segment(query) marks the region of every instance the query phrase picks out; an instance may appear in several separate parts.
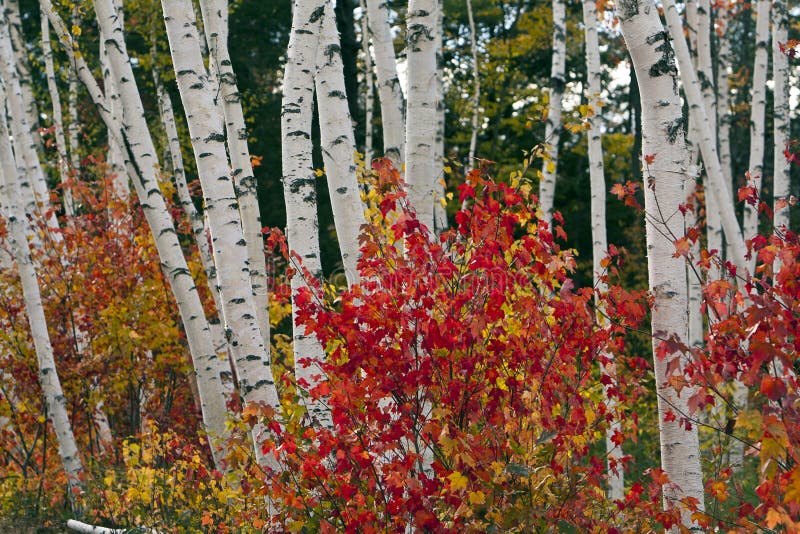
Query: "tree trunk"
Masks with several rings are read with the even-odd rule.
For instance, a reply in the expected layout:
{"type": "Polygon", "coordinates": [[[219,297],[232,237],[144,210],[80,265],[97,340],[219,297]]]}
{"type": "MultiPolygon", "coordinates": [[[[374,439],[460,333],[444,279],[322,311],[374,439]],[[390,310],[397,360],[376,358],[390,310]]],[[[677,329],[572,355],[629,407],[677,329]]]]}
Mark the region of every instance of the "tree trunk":
{"type": "MultiPolygon", "coordinates": [[[[311,276],[319,277],[322,271],[320,258],[318,234],[316,179],[312,158],[312,146],[311,133],[313,116],[314,70],[311,66],[316,64],[322,22],[327,2],[323,0],[295,0],[292,21],[292,29],[287,52],[287,61],[285,66],[281,117],[283,181],[287,218],[287,235],[290,252],[300,258],[311,276]]],[[[318,340],[296,321],[296,298],[298,290],[306,284],[302,272],[296,269],[291,281],[293,338],[295,378],[301,390],[308,390],[324,380],[324,373],[319,366],[326,356],[318,340]]],[[[325,427],[332,427],[330,411],[322,402],[303,401],[312,420],[325,427]]]]}
{"type": "MultiPolygon", "coordinates": [[[[757,194],[761,194],[762,185],[765,138],[766,87],[767,75],[769,39],[770,0],[757,0],[757,15],[755,41],[755,58],[752,77],[750,125],[750,150],[748,170],[749,174],[748,184],[753,186],[757,194]]],[[[754,206],[745,203],[743,231],[745,239],[751,239],[758,233],[759,221],[758,205],[754,206]]],[[[755,265],[755,254],[749,264],[751,271],[755,265]]]]}
{"type": "Polygon", "coordinates": [[[433,208],[437,165],[435,148],[437,123],[437,107],[436,94],[437,86],[436,35],[438,19],[438,0],[409,0],[407,20],[407,71],[408,87],[406,121],[406,151],[405,160],[406,170],[405,179],[408,190],[408,200],[410,205],[416,212],[418,219],[430,232],[434,232],[434,217],[433,208]]]}
{"type": "MultiPolygon", "coordinates": [[[[661,444],[661,464],[671,483],[664,486],[665,505],[681,506],[680,499],[694,498],[699,509],[703,509],[704,496],[697,427],[687,430],[679,423],[689,412],[687,401],[691,388],[684,388],[680,395],[667,382],[667,359],[682,357],[674,354],[663,358],[655,357],[661,339],[672,337],[685,344],[687,338],[687,292],[684,258],[673,258],[674,249],[673,241],[683,236],[683,220],[673,215],[684,201],[682,180],[686,179],[686,161],[688,156],[683,137],[683,119],[679,94],[677,74],[668,34],[664,30],[653,0],[632,0],[618,4],[617,9],[621,30],[633,62],[642,97],[643,154],[649,285],[654,297],[652,319],[654,366],[658,396],[659,431],[661,444]],[[666,417],[670,411],[677,417],[667,422],[666,417]]],[[[688,528],[694,526],[690,511],[682,509],[682,523],[688,528]]]]}
{"type": "Polygon", "coordinates": [[[790,168],[784,152],[787,148],[790,132],[789,85],[789,71],[788,58],[780,48],[788,42],[788,17],[787,4],[785,0],[773,0],[772,11],[773,42],[772,46],[773,54],[774,122],[774,228],[782,232],[784,227],[788,229],[790,221],[790,209],[788,204],[790,192],[790,168]]]}
{"type": "Polygon", "coordinates": [[[37,149],[41,152],[41,138],[38,133],[40,115],[31,84],[33,79],[31,75],[28,52],[26,48],[25,40],[22,30],[22,22],[18,0],[5,0],[6,15],[8,19],[11,41],[14,52],[15,63],[21,86],[21,92],[24,104],[24,109],[30,134],[37,149]]]}
{"type": "MultiPolygon", "coordinates": [[[[595,290],[595,304],[601,306],[599,296],[607,291],[607,286],[602,278],[603,268],[601,261],[606,255],[608,248],[606,226],[606,190],[602,143],[601,68],[597,27],[597,14],[595,0],[582,0],[584,26],[587,80],[587,99],[591,108],[588,135],[588,150],[591,196],[591,226],[592,236],[593,278],[595,290]]],[[[616,446],[611,439],[616,431],[621,431],[620,421],[615,419],[606,431],[606,446],[609,463],[608,471],[609,487],[608,497],[613,501],[624,498],[624,476],[621,465],[616,467],[616,474],[610,465],[614,464],[612,457],[622,456],[621,447],[616,446]]],[[[603,356],[608,359],[608,363],[601,366],[601,372],[616,380],[616,373],[612,354],[608,353],[603,356]]],[[[615,401],[607,397],[607,405],[610,413],[614,411],[615,401]]],[[[597,316],[602,321],[603,314],[601,309],[597,316]]]]}
{"type": "Polygon", "coordinates": [[[209,64],[216,75],[225,123],[226,138],[233,174],[234,186],[241,216],[241,223],[247,245],[248,266],[250,270],[250,280],[258,325],[267,347],[270,339],[270,329],[268,311],[268,285],[262,228],[257,193],[257,183],[253,170],[247,136],[247,130],[241,103],[241,97],[228,50],[228,0],[203,0],[200,4],[203,15],[204,27],[209,45],[209,64]]]}
{"type": "MultiPolygon", "coordinates": [[[[256,305],[251,286],[248,264],[248,253],[226,151],[223,117],[214,100],[216,89],[209,81],[202,59],[198,33],[190,0],[163,0],[162,5],[176,77],[188,123],[189,131],[203,193],[211,236],[213,257],[218,279],[227,335],[234,354],[234,361],[240,388],[245,405],[267,406],[277,414],[281,412],[280,403],[272,372],[269,346],[263,337],[257,321],[256,305]]],[[[272,454],[263,454],[262,445],[269,436],[264,426],[258,423],[252,430],[256,458],[259,465],[273,469],[279,468],[272,454]]]]}
{"type": "MultiPolygon", "coordinates": [[[[125,126],[116,122],[110,112],[105,98],[82,57],[74,54],[71,36],[64,23],[54,11],[50,0],[40,0],[40,4],[58,35],[77,75],[86,87],[108,130],[125,149],[126,167],[133,180],[136,192],[155,241],[161,264],[177,302],[198,379],[198,386],[202,401],[203,422],[211,443],[227,435],[225,424],[228,414],[214,360],[218,357],[213,345],[207,320],[196,288],[187,265],[163,196],[158,186],[155,149],[144,119],[144,113],[120,27],[114,25],[113,8],[101,0],[95,3],[107,17],[99,17],[107,26],[111,67],[116,81],[125,80],[118,85],[121,97],[125,126]]],[[[215,462],[218,467],[225,453],[212,446],[215,462]]]]}
{"type": "Polygon", "coordinates": [[[348,111],[341,59],[334,15],[330,2],[326,2],[320,29],[319,44],[317,48],[315,86],[318,105],[322,154],[328,181],[335,226],[348,286],[358,282],[359,278],[356,264],[360,254],[359,234],[361,225],[365,224],[364,212],[357,180],[354,156],[356,150],[351,119],[348,111]]]}
{"type": "Polygon", "coordinates": [[[55,212],[51,209],[50,194],[39,159],[36,142],[31,132],[33,128],[29,122],[20,77],[17,72],[17,63],[14,56],[8,19],[4,11],[0,15],[0,75],[6,84],[7,104],[10,120],[10,128],[17,154],[17,165],[19,170],[21,199],[25,204],[25,212],[32,214],[36,214],[46,221],[49,229],[57,230],[59,226],[55,212]],[[33,206],[33,201],[39,206],[33,206]]]}
{"type": "Polygon", "coordinates": [[[380,103],[384,153],[385,156],[391,159],[395,167],[400,170],[403,164],[405,155],[405,103],[397,72],[397,66],[391,30],[389,23],[389,3],[382,0],[366,0],[369,26],[374,50],[377,84],[380,103]]]}
{"type": "Polygon", "coordinates": [[[566,82],[565,76],[566,64],[566,10],[563,0],[553,0],[552,6],[553,22],[553,44],[548,111],[545,132],[546,157],[543,166],[539,192],[540,207],[547,222],[551,221],[555,195],[560,136],[562,125],[562,98],[566,82]]]}
{"type": "MultiPolygon", "coordinates": [[[[19,186],[16,176],[16,166],[4,115],[0,120],[0,203],[7,226],[13,255],[18,268],[22,285],[24,301],[38,362],[39,379],[45,399],[46,411],[56,433],[60,458],[67,477],[70,499],[74,488],[81,489],[83,470],[67,410],[67,405],[57,371],[39,287],[39,282],[32,259],[27,237],[31,232],[26,214],[19,199],[19,186]]],[[[0,109],[5,109],[6,89],[4,84],[0,84],[0,109]]]]}
{"type": "MultiPolygon", "coordinates": [[[[48,89],[52,104],[52,120],[57,146],[59,174],[62,186],[70,182],[70,173],[66,142],[63,125],[63,117],[60,97],[55,76],[52,48],[50,42],[50,26],[46,16],[41,14],[42,48],[48,89]]],[[[75,209],[70,187],[63,187],[62,192],[64,211],[69,220],[75,215],[75,209]]]]}
{"type": "Polygon", "coordinates": [[[373,124],[374,102],[373,66],[369,43],[369,28],[368,17],[365,0],[360,0],[361,20],[362,47],[364,56],[364,74],[365,96],[365,123],[364,130],[365,134],[364,149],[364,157],[366,169],[370,168],[373,155],[373,124]]]}

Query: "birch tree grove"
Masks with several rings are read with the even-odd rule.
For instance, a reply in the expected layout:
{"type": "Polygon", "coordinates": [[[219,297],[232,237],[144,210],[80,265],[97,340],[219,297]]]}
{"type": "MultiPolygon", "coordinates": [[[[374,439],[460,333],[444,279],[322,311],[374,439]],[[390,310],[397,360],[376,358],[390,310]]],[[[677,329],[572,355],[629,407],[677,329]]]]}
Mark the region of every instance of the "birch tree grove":
{"type": "Polygon", "coordinates": [[[95,0],[84,2],[1,0],[0,5],[0,457],[0,532],[582,532],[800,532],[799,285],[798,184],[800,180],[800,27],[796,3],[624,0],[608,3],[498,0],[95,0]]]}

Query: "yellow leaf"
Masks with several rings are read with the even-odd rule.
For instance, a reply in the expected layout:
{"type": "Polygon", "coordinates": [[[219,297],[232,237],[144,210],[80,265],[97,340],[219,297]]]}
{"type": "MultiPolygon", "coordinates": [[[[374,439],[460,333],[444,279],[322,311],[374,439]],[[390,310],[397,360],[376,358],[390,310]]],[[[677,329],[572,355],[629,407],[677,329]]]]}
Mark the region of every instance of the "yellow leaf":
{"type": "Polygon", "coordinates": [[[477,491],[473,492],[470,492],[468,496],[470,504],[475,505],[481,505],[485,504],[486,498],[485,494],[481,491],[477,491]]]}
{"type": "Polygon", "coordinates": [[[80,26],[73,24],[71,29],[71,33],[75,36],[78,37],[81,35],[82,31],[80,27],[80,26]]]}
{"type": "Polygon", "coordinates": [[[47,418],[43,415],[39,415],[37,419],[37,420],[40,424],[45,423],[46,419],[47,418]]]}
{"type": "Polygon", "coordinates": [[[444,168],[444,172],[448,174],[452,173],[452,168],[448,166],[445,166],[444,168]]]}
{"type": "Polygon", "coordinates": [[[468,479],[461,474],[461,473],[457,471],[452,473],[447,477],[450,482],[450,486],[452,490],[456,490],[465,489],[468,483],[468,479]]]}

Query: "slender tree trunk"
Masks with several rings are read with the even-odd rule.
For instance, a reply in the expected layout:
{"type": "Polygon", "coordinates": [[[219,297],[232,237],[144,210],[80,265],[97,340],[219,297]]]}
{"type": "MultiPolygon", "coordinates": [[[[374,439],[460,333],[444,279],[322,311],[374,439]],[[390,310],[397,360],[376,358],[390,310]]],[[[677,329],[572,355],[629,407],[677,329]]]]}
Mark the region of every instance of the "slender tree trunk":
{"type": "MultiPolygon", "coordinates": [[[[674,249],[673,240],[683,236],[683,221],[673,215],[684,200],[682,183],[686,176],[687,153],[682,132],[683,119],[678,88],[677,70],[674,62],[668,35],[664,30],[656,7],[652,0],[632,0],[618,4],[617,9],[621,30],[632,59],[642,98],[643,153],[649,284],[655,299],[652,314],[652,331],[662,338],[675,336],[678,341],[685,342],[688,334],[686,313],[687,293],[684,258],[673,258],[674,249]]],[[[679,506],[681,498],[695,498],[699,509],[703,510],[704,496],[697,427],[687,430],[680,424],[680,419],[689,412],[687,400],[691,393],[690,388],[684,388],[680,395],[667,382],[667,360],[681,355],[673,355],[666,358],[653,357],[657,391],[662,467],[672,483],[663,487],[665,504],[679,506]],[[677,416],[675,420],[667,421],[666,416],[670,411],[677,416]]],[[[694,525],[690,511],[683,509],[682,524],[690,529],[694,525]]],[[[654,337],[653,345],[654,355],[660,342],[654,337]]]]}
{"type": "Polygon", "coordinates": [[[21,198],[25,205],[26,212],[39,215],[47,222],[47,226],[52,230],[58,230],[58,221],[50,202],[50,194],[39,159],[36,142],[31,132],[32,127],[28,120],[23,92],[12,45],[9,23],[4,11],[0,15],[0,74],[6,85],[8,111],[11,120],[10,124],[15,146],[18,154],[17,161],[18,168],[22,171],[20,184],[21,198]],[[41,206],[30,211],[32,198],[41,206]]]}
{"type": "Polygon", "coordinates": [[[395,52],[389,20],[389,3],[383,0],[366,0],[369,27],[374,51],[377,83],[380,105],[384,152],[385,156],[391,159],[394,165],[398,170],[402,168],[405,154],[405,103],[398,76],[395,52]]]}
{"type": "Polygon", "coordinates": [[[437,173],[436,151],[434,147],[438,120],[436,94],[437,86],[436,35],[438,19],[438,0],[409,0],[407,20],[407,69],[408,87],[406,119],[406,154],[405,158],[406,170],[405,180],[408,188],[408,198],[410,206],[416,211],[418,219],[430,232],[434,232],[434,196],[437,173]]]}
{"type": "MultiPolygon", "coordinates": [[[[113,135],[109,134],[108,139],[108,149],[106,158],[109,170],[113,177],[111,181],[113,194],[123,202],[127,202],[130,194],[128,177],[125,169],[123,149],[113,135]]],[[[109,56],[105,33],[100,29],[99,56],[105,96],[109,106],[109,110],[117,123],[123,123],[123,112],[119,94],[109,62],[109,56]]],[[[124,29],[122,17],[119,21],[120,27],[124,29]]]]}
{"type": "Polygon", "coordinates": [[[268,311],[268,286],[262,229],[257,193],[257,183],[252,166],[247,137],[247,130],[241,103],[241,96],[228,50],[228,0],[202,0],[200,4],[203,15],[204,28],[209,46],[209,63],[219,85],[219,98],[225,122],[226,140],[232,168],[236,197],[238,201],[244,235],[247,245],[248,266],[250,270],[250,282],[255,303],[258,325],[265,343],[269,345],[270,331],[268,311]]]}
{"type": "MultiPolygon", "coordinates": [[[[163,0],[162,5],[176,77],[187,119],[207,213],[213,253],[228,338],[234,354],[234,362],[244,403],[267,406],[278,414],[281,408],[272,372],[269,347],[262,336],[257,319],[255,299],[251,288],[247,248],[226,152],[223,117],[214,100],[216,89],[210,82],[202,58],[199,38],[190,0],[163,0]]],[[[273,455],[262,453],[262,445],[269,437],[265,427],[258,423],[252,430],[256,457],[260,465],[273,469],[279,469],[273,455]]]]}
{"type": "Polygon", "coordinates": [[[365,131],[364,156],[366,168],[369,168],[373,157],[373,123],[374,101],[373,70],[373,66],[369,43],[369,28],[368,17],[365,0],[360,0],[362,45],[364,57],[365,110],[365,131]]]}
{"type": "MultiPolygon", "coordinates": [[[[769,38],[770,0],[758,0],[755,42],[755,58],[752,77],[750,125],[750,138],[749,173],[748,184],[753,186],[757,194],[761,195],[761,187],[763,176],[763,168],[765,140],[766,83],[767,77],[769,38]]],[[[758,206],[753,206],[746,202],[745,206],[743,230],[745,239],[751,239],[758,233],[759,219],[758,206]]],[[[749,263],[752,270],[755,265],[755,254],[749,263]]]]}
{"type": "Polygon", "coordinates": [[[359,279],[356,263],[360,255],[359,235],[361,226],[365,223],[364,210],[357,181],[354,155],[356,151],[351,119],[348,110],[342,66],[333,8],[329,2],[325,2],[325,11],[321,20],[319,43],[316,56],[317,66],[315,80],[323,160],[328,181],[335,226],[348,286],[357,283],[359,279]]]}
{"type": "MultiPolygon", "coordinates": [[[[716,87],[717,99],[717,133],[719,148],[719,158],[722,171],[729,184],[729,189],[732,194],[735,190],[731,162],[730,131],[731,120],[729,76],[728,71],[731,59],[731,43],[728,33],[728,28],[731,18],[729,11],[730,7],[724,5],[716,10],[716,21],[718,28],[718,42],[716,87]]],[[[730,197],[729,201],[734,203],[734,198],[730,197]]]]}
{"type": "MultiPolygon", "coordinates": [[[[197,210],[191,197],[186,179],[185,171],[179,138],[170,96],[165,89],[155,65],[152,71],[159,107],[159,111],[166,134],[168,151],[172,166],[174,180],[180,206],[189,221],[209,287],[214,303],[216,313],[209,320],[209,324],[213,345],[217,354],[226,353],[231,354],[229,344],[225,338],[224,329],[218,317],[222,310],[222,306],[217,275],[203,217],[197,210]]],[[[210,362],[216,365],[225,398],[230,399],[233,392],[230,360],[219,358],[210,362]]]]}
{"type": "MultiPolygon", "coordinates": [[[[39,282],[32,259],[27,237],[31,232],[26,214],[19,199],[19,186],[16,176],[15,158],[11,147],[5,116],[0,121],[0,202],[8,230],[13,254],[20,275],[25,305],[39,367],[39,380],[44,394],[47,413],[56,434],[59,452],[66,475],[71,497],[73,488],[81,489],[82,466],[67,410],[67,404],[58,375],[40,293],[39,282]]],[[[0,84],[0,109],[5,108],[6,90],[4,84],[0,84]]]]}
{"type": "MultiPolygon", "coordinates": [[[[99,6],[106,17],[99,17],[102,23],[107,24],[106,34],[109,41],[110,63],[116,81],[125,81],[118,84],[125,122],[124,126],[116,122],[111,114],[105,97],[98,86],[83,58],[74,54],[71,36],[64,23],[54,11],[50,0],[40,0],[40,6],[47,15],[61,42],[77,75],[86,87],[109,131],[125,149],[126,167],[133,180],[136,192],[155,241],[162,267],[175,297],[184,327],[198,380],[198,387],[202,402],[203,423],[213,442],[228,435],[225,425],[228,414],[214,359],[218,358],[213,345],[207,320],[198,294],[157,181],[157,160],[154,146],[144,119],[144,112],[134,78],[120,27],[113,25],[115,18],[110,3],[99,6]]],[[[212,447],[216,465],[220,466],[226,451],[212,447]]]]}
{"type": "Polygon", "coordinates": [[[785,0],[773,0],[772,9],[773,49],[774,126],[774,229],[781,231],[784,227],[788,229],[790,221],[790,211],[788,202],[790,193],[790,168],[784,153],[788,145],[790,132],[789,85],[789,71],[788,58],[780,48],[788,42],[788,17],[787,4],[785,0]]]}
{"type": "MultiPolygon", "coordinates": [[[[477,138],[480,124],[480,79],[479,58],[476,39],[476,30],[474,20],[471,0],[466,0],[468,19],[470,30],[470,43],[472,59],[473,92],[472,99],[472,117],[471,124],[472,130],[470,140],[467,165],[471,168],[473,167],[477,142],[477,138]]],[[[594,31],[596,41],[596,25],[594,31]]],[[[587,28],[587,37],[590,30],[587,28]]],[[[583,17],[587,16],[586,10],[583,17]]],[[[587,54],[587,62],[590,60],[587,54]]]]}
{"type": "MultiPolygon", "coordinates": [[[[606,191],[602,143],[601,68],[597,27],[597,14],[595,0],[582,0],[584,26],[587,78],[587,99],[591,108],[591,114],[589,118],[588,149],[591,196],[591,214],[593,269],[593,278],[596,291],[595,303],[600,307],[599,296],[607,291],[607,286],[601,277],[604,270],[600,261],[605,257],[608,248],[606,229],[606,191]]],[[[614,444],[611,438],[616,431],[621,431],[620,421],[615,419],[606,431],[606,446],[609,459],[608,475],[609,481],[609,498],[613,500],[623,499],[624,493],[624,475],[620,464],[615,473],[611,466],[613,462],[612,457],[622,456],[621,448],[614,444]]],[[[616,381],[616,375],[613,354],[603,354],[609,362],[601,366],[601,371],[616,381]]],[[[607,397],[608,411],[613,412],[615,401],[607,397]]],[[[603,313],[598,313],[598,319],[602,320],[603,313]]]]}
{"type": "MultiPolygon", "coordinates": [[[[316,179],[313,166],[311,133],[313,117],[314,71],[310,66],[316,64],[322,22],[326,5],[325,0],[295,0],[294,5],[291,34],[288,47],[284,78],[282,106],[282,148],[283,182],[287,216],[287,235],[290,252],[300,258],[311,276],[319,277],[322,271],[320,258],[318,234],[316,179]]],[[[317,338],[296,322],[296,298],[298,290],[306,284],[301,272],[297,269],[291,279],[293,336],[295,379],[302,390],[309,390],[325,379],[320,366],[326,356],[317,338]]],[[[323,403],[303,400],[311,418],[322,426],[332,427],[330,412],[323,403]]]]}
{"type": "MultiPolygon", "coordinates": [[[[80,178],[80,162],[79,147],[80,119],[78,113],[78,99],[79,83],[78,76],[74,68],[70,68],[67,73],[68,87],[68,103],[69,123],[67,129],[69,148],[70,166],[73,174],[76,180],[80,178]]],[[[72,11],[70,23],[75,26],[80,24],[79,9],[76,5],[72,11]]]]}
{"type": "MultiPolygon", "coordinates": [[[[58,164],[59,174],[62,186],[70,182],[70,173],[66,142],[63,125],[63,117],[60,97],[55,76],[52,48],[50,42],[50,26],[45,14],[41,16],[42,46],[48,89],[52,104],[52,119],[56,141],[58,156],[58,164]]],[[[72,218],[75,213],[72,195],[69,187],[63,187],[62,192],[64,211],[68,218],[72,218]]]]}
{"type": "MultiPolygon", "coordinates": [[[[673,0],[664,0],[664,8],[665,16],[674,45],[674,52],[680,68],[684,92],[688,102],[692,128],[696,129],[696,137],[710,183],[709,191],[713,195],[720,210],[721,223],[726,238],[732,250],[732,262],[742,274],[746,270],[745,257],[746,248],[732,202],[728,201],[731,197],[730,187],[722,172],[715,145],[712,141],[711,127],[708,120],[696,71],[692,64],[683,31],[681,20],[673,0]]],[[[681,122],[673,127],[674,131],[682,130],[684,122],[682,117],[681,122]]]]}
{"type": "Polygon", "coordinates": [[[41,149],[41,139],[38,133],[40,115],[31,84],[33,78],[31,74],[28,54],[22,29],[22,22],[18,0],[5,0],[5,6],[10,29],[11,42],[13,47],[16,67],[19,76],[25,113],[30,134],[37,149],[41,149]]]}
{"type": "Polygon", "coordinates": [[[446,211],[444,166],[445,108],[443,77],[443,0],[437,0],[437,16],[435,29],[436,57],[436,131],[434,141],[434,178],[435,197],[433,206],[434,224],[434,230],[437,236],[448,229],[448,223],[446,211]]]}
{"type": "Polygon", "coordinates": [[[553,50],[550,81],[549,102],[545,132],[546,156],[543,166],[539,192],[540,205],[546,221],[550,222],[552,215],[556,183],[560,133],[562,126],[562,98],[566,83],[565,75],[566,65],[566,12],[564,0],[553,0],[552,6],[553,20],[553,50]]]}

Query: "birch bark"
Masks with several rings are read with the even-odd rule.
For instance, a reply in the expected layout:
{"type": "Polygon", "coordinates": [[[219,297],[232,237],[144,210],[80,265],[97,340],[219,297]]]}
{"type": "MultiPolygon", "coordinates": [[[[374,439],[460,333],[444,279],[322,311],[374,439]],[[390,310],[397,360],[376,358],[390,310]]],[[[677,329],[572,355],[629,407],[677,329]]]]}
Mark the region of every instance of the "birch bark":
{"type": "Polygon", "coordinates": [[[790,126],[789,91],[789,69],[788,58],[780,48],[788,41],[788,19],[787,2],[783,0],[773,0],[772,9],[772,19],[773,37],[772,42],[774,105],[773,121],[774,152],[774,226],[776,230],[789,227],[789,221],[790,169],[784,153],[789,142],[790,126]]]}
{"type": "MultiPolygon", "coordinates": [[[[210,291],[214,302],[216,313],[213,317],[209,317],[209,324],[213,345],[217,354],[230,353],[230,348],[224,334],[224,328],[217,315],[221,313],[222,305],[216,271],[203,217],[197,210],[189,192],[174,113],[170,97],[165,89],[155,65],[152,71],[160,115],[167,139],[167,148],[172,168],[174,181],[180,205],[190,224],[210,291]]],[[[232,371],[229,360],[218,358],[211,363],[216,363],[217,372],[220,376],[223,392],[226,399],[230,399],[233,392],[232,371]]]]}
{"type": "Polygon", "coordinates": [[[10,126],[18,156],[17,164],[20,174],[20,197],[26,206],[26,212],[40,215],[46,222],[49,229],[58,230],[58,221],[50,202],[50,193],[46,183],[45,176],[38,157],[37,144],[31,132],[32,127],[28,120],[20,77],[18,73],[12,45],[9,24],[6,15],[4,11],[0,15],[0,75],[6,84],[7,106],[11,121],[10,126]],[[40,205],[31,211],[33,201],[40,205]]]}
{"type": "MultiPolygon", "coordinates": [[[[70,182],[70,173],[66,142],[63,125],[63,116],[60,97],[55,76],[52,48],[50,41],[50,26],[46,16],[42,14],[41,18],[42,46],[48,89],[52,104],[52,119],[56,141],[58,156],[57,162],[62,186],[70,182]]],[[[75,215],[75,209],[70,187],[62,187],[62,197],[65,215],[70,219],[75,215]]]]}
{"type": "Polygon", "coordinates": [[[684,37],[682,23],[673,0],[663,0],[665,17],[674,46],[674,56],[679,64],[685,97],[688,103],[692,129],[696,129],[696,137],[710,183],[710,192],[719,207],[722,227],[733,256],[731,260],[741,274],[746,271],[745,258],[746,249],[741,230],[733,206],[729,183],[723,175],[715,145],[712,141],[711,127],[708,121],[696,71],[693,66],[686,41],[684,37]]]}
{"type": "MultiPolygon", "coordinates": [[[[687,340],[687,291],[684,259],[673,257],[674,249],[673,241],[683,234],[683,221],[673,215],[683,201],[683,182],[686,178],[686,161],[688,156],[682,129],[684,121],[678,91],[678,78],[668,34],[664,30],[656,7],[652,0],[627,0],[616,5],[621,31],[631,55],[642,98],[642,122],[649,285],[655,299],[652,315],[652,330],[660,337],[675,336],[681,343],[687,340]],[[650,163],[647,156],[656,158],[650,163]]],[[[680,506],[679,501],[687,496],[697,499],[698,507],[703,510],[704,495],[697,429],[687,430],[678,423],[682,414],[688,414],[689,388],[684,388],[680,395],[667,384],[667,359],[654,357],[657,390],[662,467],[672,483],[664,487],[665,504],[680,506]],[[670,410],[679,418],[668,422],[665,417],[670,410]]],[[[690,529],[694,525],[690,511],[682,509],[682,524],[690,529]]],[[[659,341],[654,338],[653,349],[655,354],[659,341]]]]}
{"type": "MultiPolygon", "coordinates": [[[[750,126],[750,150],[748,170],[749,174],[748,185],[752,185],[760,196],[763,176],[763,168],[765,141],[766,83],[767,75],[769,39],[770,0],[757,0],[757,15],[755,39],[755,57],[752,78],[750,126]]],[[[745,239],[752,239],[758,232],[759,220],[758,205],[753,206],[746,202],[745,206],[743,230],[745,239]]],[[[749,264],[751,271],[755,265],[755,254],[749,264]]]]}
{"type": "Polygon", "coordinates": [[[438,119],[436,93],[437,88],[436,33],[438,6],[438,0],[409,0],[406,36],[408,92],[406,118],[406,153],[405,158],[406,170],[405,179],[408,190],[408,200],[410,205],[416,212],[418,219],[430,232],[434,232],[434,215],[433,211],[436,174],[435,148],[437,123],[438,119]]]}
{"type": "MultiPolygon", "coordinates": [[[[9,233],[13,255],[17,265],[22,285],[24,301],[38,362],[40,384],[44,394],[47,414],[56,434],[59,452],[70,490],[82,487],[81,477],[83,470],[67,410],[67,405],[57,371],[40,293],[39,282],[32,259],[27,236],[31,231],[28,227],[28,220],[19,199],[19,187],[16,178],[16,168],[5,117],[0,118],[0,198],[9,233]]],[[[6,92],[5,84],[0,83],[0,109],[5,108],[6,92]]]]}
{"type": "Polygon", "coordinates": [[[562,98],[565,87],[566,53],[566,9],[563,0],[553,0],[552,6],[553,26],[553,51],[551,69],[548,112],[545,130],[546,157],[543,166],[539,192],[540,206],[545,220],[549,223],[552,217],[556,184],[560,134],[562,123],[562,98]]]}
{"type": "MultiPolygon", "coordinates": [[[[191,2],[187,0],[163,0],[162,5],[176,77],[187,119],[207,213],[226,331],[234,356],[234,362],[241,392],[246,405],[254,404],[269,407],[276,413],[280,413],[281,408],[272,372],[269,348],[259,327],[248,265],[248,252],[236,195],[226,152],[223,117],[214,100],[216,89],[209,81],[202,57],[200,43],[191,2]]],[[[262,445],[268,437],[267,429],[259,423],[252,430],[256,459],[261,466],[276,470],[280,467],[272,454],[263,454],[262,445]]]]}
{"type": "MultiPolygon", "coordinates": [[[[153,144],[144,119],[144,113],[120,27],[114,25],[116,18],[111,5],[100,0],[96,4],[107,17],[98,17],[106,27],[111,68],[119,87],[125,124],[116,122],[110,112],[105,99],[83,58],[75,54],[71,37],[64,23],[54,10],[50,0],[40,0],[40,4],[58,35],[77,75],[86,87],[110,133],[117,138],[125,150],[126,167],[133,180],[136,192],[154,238],[162,266],[176,300],[185,330],[197,377],[204,425],[212,441],[227,436],[225,425],[228,414],[214,360],[218,358],[214,348],[205,314],[156,178],[157,161],[153,144]]],[[[216,466],[220,465],[226,451],[212,447],[216,466]]]]}
{"type": "Polygon", "coordinates": [[[373,122],[374,100],[373,71],[373,65],[369,42],[369,28],[368,17],[365,0],[359,0],[361,12],[361,28],[362,46],[364,57],[364,63],[365,105],[365,143],[364,154],[365,164],[369,170],[373,155],[373,122]]]}
{"type": "MultiPolygon", "coordinates": [[[[595,292],[595,304],[600,306],[599,298],[600,294],[607,292],[607,285],[601,277],[604,270],[601,261],[605,256],[608,248],[606,226],[606,191],[602,143],[601,68],[597,27],[596,0],[582,0],[585,42],[585,54],[587,74],[587,99],[591,108],[591,114],[589,118],[588,149],[591,197],[591,217],[593,272],[595,292]]],[[[624,476],[621,466],[612,470],[612,456],[622,456],[621,448],[614,444],[611,438],[621,427],[619,420],[615,419],[610,425],[606,433],[606,447],[608,458],[609,499],[614,500],[622,499],[624,495],[624,476]]],[[[601,372],[616,380],[616,375],[613,354],[603,354],[609,360],[608,364],[601,366],[601,372]]],[[[613,412],[615,401],[607,397],[606,402],[610,412],[613,412]]],[[[602,321],[602,311],[596,316],[602,321]]]]}
{"type": "MultiPolygon", "coordinates": [[[[281,121],[282,143],[283,184],[287,216],[287,234],[289,250],[303,261],[303,265],[312,276],[319,277],[322,271],[319,251],[318,232],[316,180],[313,166],[311,132],[314,95],[314,69],[308,67],[316,63],[322,20],[325,15],[325,2],[317,0],[295,0],[284,78],[281,121]]],[[[293,335],[295,378],[302,389],[311,389],[325,377],[319,365],[326,356],[319,342],[313,334],[307,334],[304,327],[297,324],[295,303],[298,290],[306,284],[301,273],[297,270],[291,279],[293,335]]],[[[326,427],[332,426],[330,412],[321,402],[313,403],[303,400],[311,418],[326,427]]]]}
{"type": "Polygon", "coordinates": [[[326,0],[320,28],[319,43],[317,50],[315,85],[318,107],[322,153],[330,194],[335,226],[348,286],[358,282],[359,277],[356,264],[360,255],[359,232],[365,221],[356,174],[354,156],[356,149],[346,95],[342,61],[334,11],[330,2],[326,0]]]}
{"type": "Polygon", "coordinates": [[[389,20],[389,3],[383,0],[366,0],[369,27],[375,58],[375,66],[381,113],[384,155],[392,160],[393,164],[398,170],[402,169],[405,153],[405,102],[398,76],[396,58],[389,20]]]}
{"type": "Polygon", "coordinates": [[[14,53],[16,69],[19,75],[25,114],[32,138],[37,150],[41,148],[41,139],[38,133],[40,115],[31,84],[32,79],[25,40],[22,30],[22,22],[18,0],[5,0],[6,13],[8,18],[11,41],[14,53]]]}
{"type": "MultiPolygon", "coordinates": [[[[224,117],[227,145],[231,163],[236,197],[238,201],[242,228],[247,249],[248,266],[250,271],[250,283],[254,300],[257,323],[267,346],[270,338],[270,328],[268,312],[268,287],[262,230],[257,193],[257,182],[254,174],[248,145],[247,130],[241,103],[241,96],[228,50],[228,0],[201,0],[200,4],[209,52],[209,70],[215,74],[214,81],[219,87],[219,103],[224,117]]],[[[198,36],[200,46],[202,63],[202,39],[198,36]]]]}

